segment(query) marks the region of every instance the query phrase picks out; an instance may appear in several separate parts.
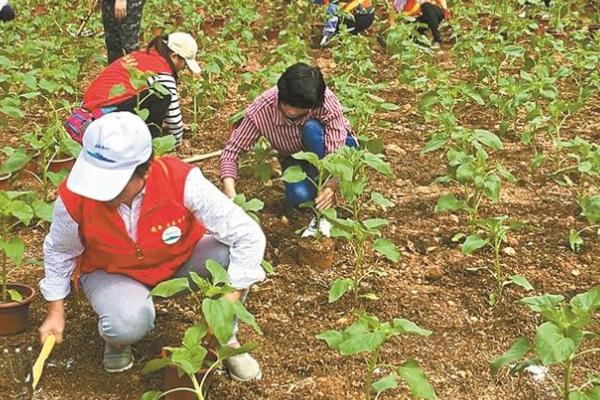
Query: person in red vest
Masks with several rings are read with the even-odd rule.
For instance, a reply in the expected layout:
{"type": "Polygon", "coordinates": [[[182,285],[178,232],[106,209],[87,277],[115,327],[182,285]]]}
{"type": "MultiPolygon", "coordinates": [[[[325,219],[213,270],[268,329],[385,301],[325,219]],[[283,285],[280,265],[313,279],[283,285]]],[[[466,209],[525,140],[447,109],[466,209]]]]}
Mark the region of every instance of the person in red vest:
{"type": "MultiPolygon", "coordinates": [[[[448,20],[450,15],[446,0],[393,0],[393,7],[395,11],[404,15],[416,18],[417,22],[424,24],[431,30],[435,46],[439,46],[442,42],[442,38],[439,29],[439,25],[444,19],[448,20]]],[[[418,29],[419,34],[424,34],[427,28],[423,27],[418,29]]],[[[390,14],[390,22],[393,26],[395,16],[390,14]]]]}
{"type": "MultiPolygon", "coordinates": [[[[104,344],[103,366],[107,372],[122,372],[132,367],[134,360],[131,347],[154,328],[155,308],[149,293],[152,287],[170,278],[187,276],[192,270],[206,277],[210,276],[205,267],[206,260],[213,259],[227,268],[232,286],[238,290],[225,296],[233,302],[243,298],[249,287],[266,276],[261,266],[266,243],[262,230],[249,216],[203,176],[200,170],[177,159],[167,157],[153,158],[151,135],[142,119],[130,112],[113,112],[90,124],[84,137],[82,151],[67,179],[59,188],[52,223],[44,242],[44,262],[45,276],[40,282],[41,293],[48,303],[48,314],[39,329],[40,341],[44,341],[49,334],[55,334],[58,344],[63,341],[65,322],[64,302],[70,291],[70,281],[80,285],[99,318],[98,329],[104,344]]],[[[240,381],[261,377],[261,372],[257,360],[245,353],[225,361],[231,376],[240,381]]],[[[232,332],[231,346],[240,346],[232,332]]]]}
{"type": "Polygon", "coordinates": [[[138,109],[145,113],[145,120],[153,137],[159,137],[163,132],[163,124],[167,133],[174,135],[177,145],[181,142],[183,131],[183,120],[178,98],[177,80],[179,72],[187,67],[195,74],[199,74],[201,69],[196,60],[197,44],[191,35],[181,32],[176,32],[168,35],[158,36],[152,40],[145,51],[136,51],[120,58],[100,72],[84,92],[82,109],[77,109],[65,124],[67,130],[76,141],[80,142],[86,127],[92,119],[97,119],[107,113],[117,111],[127,111],[134,112],[138,109]],[[148,78],[140,85],[132,74],[132,69],[148,74],[148,78]],[[166,90],[159,90],[156,85],[160,85],[166,90]]]}

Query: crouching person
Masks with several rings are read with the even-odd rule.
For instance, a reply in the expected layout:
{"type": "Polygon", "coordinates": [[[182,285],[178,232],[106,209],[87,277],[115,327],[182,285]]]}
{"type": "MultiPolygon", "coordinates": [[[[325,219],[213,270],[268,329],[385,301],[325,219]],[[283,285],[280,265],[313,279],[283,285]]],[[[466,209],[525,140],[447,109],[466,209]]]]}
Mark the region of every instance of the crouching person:
{"type": "MultiPolygon", "coordinates": [[[[236,196],[236,181],[238,177],[238,161],[241,154],[248,151],[260,137],[264,136],[278,153],[283,170],[298,164],[312,179],[316,179],[317,171],[306,162],[293,159],[292,154],[301,151],[309,151],[321,158],[343,146],[357,147],[358,143],[351,130],[350,124],[344,116],[341,104],[333,92],[329,90],[319,69],[303,63],[297,63],[286,69],[277,82],[277,86],[269,89],[260,95],[246,108],[243,119],[233,132],[223,151],[220,162],[223,191],[230,199],[236,196]]],[[[303,203],[314,200],[317,209],[326,209],[334,203],[334,195],[337,188],[337,181],[330,180],[318,197],[314,185],[307,179],[296,183],[285,183],[285,192],[287,203],[293,207],[297,207],[303,203]]]]}
{"type": "MultiPolygon", "coordinates": [[[[176,277],[183,277],[194,271],[205,277],[211,276],[205,268],[205,260],[213,259],[228,269],[232,286],[238,290],[227,295],[228,300],[236,302],[251,285],[263,279],[265,275],[260,265],[264,255],[265,237],[259,226],[202,175],[200,170],[173,158],[153,158],[151,135],[143,120],[130,112],[116,112],[90,123],[83,140],[83,149],[66,181],[60,186],[52,224],[44,243],[45,276],[40,282],[40,289],[48,304],[48,313],[39,330],[40,340],[44,341],[49,334],[55,334],[58,343],[62,342],[65,324],[64,301],[70,290],[70,279],[79,284],[99,317],[98,331],[105,342],[103,364],[107,372],[122,372],[132,367],[134,360],[131,346],[154,328],[155,308],[148,291],[160,282],[176,277]]],[[[257,361],[246,353],[226,361],[231,377],[243,381],[261,377],[261,372],[257,361]]],[[[232,332],[231,346],[239,346],[232,332]]]]}

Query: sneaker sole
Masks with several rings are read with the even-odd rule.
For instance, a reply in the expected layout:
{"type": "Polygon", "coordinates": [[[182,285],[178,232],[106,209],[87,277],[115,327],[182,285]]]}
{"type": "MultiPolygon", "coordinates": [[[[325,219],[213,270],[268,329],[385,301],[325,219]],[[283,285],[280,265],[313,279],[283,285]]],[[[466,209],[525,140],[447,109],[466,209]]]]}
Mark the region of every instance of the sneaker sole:
{"type": "Polygon", "coordinates": [[[104,367],[105,371],[109,373],[117,373],[126,371],[132,368],[134,364],[134,359],[132,358],[131,362],[127,365],[124,367],[117,369],[110,369],[105,366],[104,367]]]}
{"type": "Polygon", "coordinates": [[[228,369],[228,373],[232,380],[239,382],[247,382],[256,379],[256,380],[260,380],[262,377],[262,371],[259,371],[258,375],[255,376],[250,378],[243,379],[234,374],[228,369]]]}

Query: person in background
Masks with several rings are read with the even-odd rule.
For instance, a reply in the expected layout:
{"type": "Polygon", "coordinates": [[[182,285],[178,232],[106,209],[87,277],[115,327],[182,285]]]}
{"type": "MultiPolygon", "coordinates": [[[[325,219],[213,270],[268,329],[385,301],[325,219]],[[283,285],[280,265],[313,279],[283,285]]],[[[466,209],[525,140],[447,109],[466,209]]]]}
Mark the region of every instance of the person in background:
{"type": "Polygon", "coordinates": [[[105,42],[107,50],[108,65],[109,64],[124,55],[140,49],[140,31],[144,0],[102,0],[102,19],[105,32],[105,42]]]}
{"type": "MultiPolygon", "coordinates": [[[[393,10],[404,15],[416,18],[417,22],[428,25],[426,27],[420,27],[418,31],[422,36],[428,28],[432,32],[433,40],[436,47],[442,43],[442,38],[439,30],[439,26],[442,21],[449,18],[449,11],[446,0],[393,0],[393,10]]],[[[393,26],[395,16],[391,15],[391,23],[393,26]]]]}
{"type": "MultiPolygon", "coordinates": [[[[156,284],[175,277],[188,277],[191,270],[206,278],[211,277],[204,263],[209,259],[215,260],[228,270],[231,286],[237,289],[223,297],[234,303],[244,298],[250,286],[264,279],[265,273],[261,266],[266,244],[265,236],[257,223],[205,178],[199,169],[172,157],[153,158],[151,134],[141,117],[128,112],[113,112],[90,124],[84,137],[82,150],[69,176],[60,186],[54,208],[53,220],[43,245],[45,277],[40,281],[41,292],[48,304],[48,312],[38,331],[42,342],[52,333],[60,344],[64,337],[65,319],[64,302],[71,289],[71,278],[75,285],[79,284],[98,316],[98,331],[104,342],[103,367],[108,372],[122,372],[132,367],[134,358],[131,347],[154,328],[155,310],[150,291],[156,284]]],[[[261,377],[259,363],[247,352],[224,361],[232,378],[242,381],[261,377]]],[[[240,346],[233,331],[228,345],[235,348],[240,346]]]]}
{"type": "Polygon", "coordinates": [[[7,0],[0,0],[0,21],[5,22],[12,21],[15,17],[15,13],[12,7],[9,5],[7,0]]]}
{"type": "Polygon", "coordinates": [[[315,4],[327,6],[326,14],[328,18],[323,29],[323,37],[321,41],[321,46],[326,46],[334,35],[338,33],[340,24],[344,24],[352,34],[357,34],[362,32],[371,26],[374,21],[374,9],[371,0],[354,0],[347,2],[340,2],[336,0],[311,0],[315,4]]]}
{"type": "MultiPolygon", "coordinates": [[[[358,147],[357,139],[351,134],[350,124],[343,115],[342,106],[333,92],[327,88],[322,73],[318,68],[302,63],[297,63],[287,68],[278,80],[277,85],[261,94],[246,108],[243,120],[234,130],[224,148],[220,162],[223,190],[230,199],[236,197],[236,186],[238,162],[240,154],[249,150],[260,136],[264,136],[278,153],[283,170],[295,165],[300,165],[309,176],[316,178],[316,172],[307,162],[294,159],[292,155],[301,150],[313,152],[320,158],[344,145],[358,147]]],[[[313,199],[317,208],[322,209],[330,207],[333,203],[337,184],[334,180],[327,182],[324,190],[317,196],[315,187],[307,180],[296,183],[285,183],[285,192],[287,203],[294,207],[313,199]]]]}
{"type": "MultiPolygon", "coordinates": [[[[183,120],[178,98],[177,80],[179,73],[187,67],[193,74],[199,74],[201,70],[196,60],[197,44],[191,35],[181,32],[155,37],[144,51],[137,51],[120,58],[100,72],[84,92],[82,106],[95,120],[106,113],[117,111],[125,111],[134,112],[138,107],[149,111],[145,120],[153,137],[159,137],[163,132],[163,123],[167,132],[175,137],[177,146],[181,142],[183,131],[183,120]],[[134,88],[131,81],[131,67],[150,75],[146,86],[134,88]],[[161,84],[168,94],[162,93],[153,86],[161,84]]],[[[82,128],[75,129],[66,122],[67,130],[75,140],[81,141],[77,136],[83,136],[82,128]]]]}

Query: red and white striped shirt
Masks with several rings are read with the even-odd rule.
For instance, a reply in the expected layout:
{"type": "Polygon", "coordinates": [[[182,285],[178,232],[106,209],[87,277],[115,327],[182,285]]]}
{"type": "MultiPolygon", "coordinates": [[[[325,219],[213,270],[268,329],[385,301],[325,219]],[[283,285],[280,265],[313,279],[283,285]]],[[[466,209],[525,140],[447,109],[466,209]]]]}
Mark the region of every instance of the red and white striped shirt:
{"type": "Polygon", "coordinates": [[[233,132],[224,149],[220,160],[221,178],[230,177],[237,179],[238,160],[241,152],[247,152],[262,135],[270,142],[271,146],[283,156],[289,156],[303,149],[300,129],[308,119],[317,119],[322,122],[325,127],[325,147],[326,153],[330,153],[344,145],[347,135],[351,130],[350,124],[344,116],[341,104],[335,95],[327,88],[325,92],[324,104],[320,107],[313,109],[303,118],[296,121],[292,121],[285,117],[278,107],[278,90],[276,86],[259,95],[246,110],[243,121],[233,132]]]}

